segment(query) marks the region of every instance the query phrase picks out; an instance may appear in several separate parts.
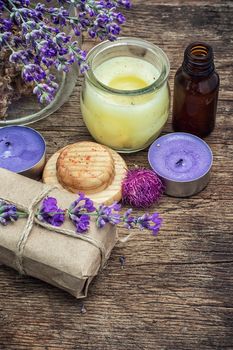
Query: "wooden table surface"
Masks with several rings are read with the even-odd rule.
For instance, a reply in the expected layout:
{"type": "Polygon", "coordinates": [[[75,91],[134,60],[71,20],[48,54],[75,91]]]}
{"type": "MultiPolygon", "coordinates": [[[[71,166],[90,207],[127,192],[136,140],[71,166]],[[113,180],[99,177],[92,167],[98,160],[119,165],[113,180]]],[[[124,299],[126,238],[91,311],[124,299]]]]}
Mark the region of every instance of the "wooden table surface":
{"type": "MultiPolygon", "coordinates": [[[[232,1],[192,1],[172,0],[168,1],[146,0],[133,0],[134,8],[127,14],[128,22],[122,34],[144,38],[158,45],[166,51],[171,63],[170,85],[173,91],[173,78],[176,70],[181,63],[184,48],[191,42],[197,40],[205,40],[214,47],[217,68],[221,77],[221,86],[216,129],[206,140],[214,152],[214,164],[211,182],[203,192],[189,199],[177,199],[164,196],[160,204],[152,209],[160,211],[165,223],[157,239],[145,234],[141,234],[125,246],[117,245],[113,251],[107,267],[94,281],[91,285],[88,298],[83,301],[77,300],[66,293],[32,278],[20,276],[10,268],[0,267],[0,350],[11,350],[31,349],[35,350],[102,349],[110,350],[163,349],[175,350],[184,349],[233,349],[233,219],[232,206],[233,184],[233,86],[232,82],[233,70],[232,62],[233,46],[233,5],[232,1]],[[121,269],[119,256],[125,256],[126,260],[125,268],[121,269]],[[86,310],[85,314],[80,313],[83,303],[86,310]]],[[[49,155],[61,147],[79,140],[91,139],[83,123],[80,111],[79,98],[81,77],[69,101],[55,114],[33,126],[45,136],[48,146],[49,155]]],[[[148,167],[146,150],[140,153],[124,156],[129,166],[135,164],[148,167]]],[[[170,118],[163,132],[172,132],[170,118]]]]}

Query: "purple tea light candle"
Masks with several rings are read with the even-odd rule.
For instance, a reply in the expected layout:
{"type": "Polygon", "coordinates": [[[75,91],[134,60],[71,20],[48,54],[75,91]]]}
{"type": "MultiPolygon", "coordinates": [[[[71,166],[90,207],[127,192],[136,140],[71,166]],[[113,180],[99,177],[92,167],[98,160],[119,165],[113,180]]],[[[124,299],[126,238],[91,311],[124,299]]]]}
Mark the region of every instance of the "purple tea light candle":
{"type": "Polygon", "coordinates": [[[43,138],[38,132],[31,128],[22,126],[10,126],[0,128],[0,168],[4,168],[13,172],[21,174],[34,179],[38,179],[40,178],[45,164],[46,146],[45,142],[43,138]]]}
{"type": "Polygon", "coordinates": [[[210,178],[210,172],[213,161],[213,155],[209,146],[201,139],[196,136],[186,133],[178,132],[176,133],[168,134],[157,139],[150,147],[148,156],[149,162],[152,168],[163,181],[166,187],[165,193],[171,196],[178,197],[188,197],[199,192],[207,186],[210,178]]]}

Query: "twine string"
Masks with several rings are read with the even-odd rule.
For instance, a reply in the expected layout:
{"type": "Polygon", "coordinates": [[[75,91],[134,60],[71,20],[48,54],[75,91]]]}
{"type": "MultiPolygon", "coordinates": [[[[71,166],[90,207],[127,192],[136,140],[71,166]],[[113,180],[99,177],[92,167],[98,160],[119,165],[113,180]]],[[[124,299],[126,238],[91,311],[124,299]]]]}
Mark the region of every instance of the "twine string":
{"type": "MultiPolygon", "coordinates": [[[[16,257],[16,265],[19,272],[19,273],[23,275],[26,274],[23,267],[23,255],[26,243],[33,227],[35,215],[35,211],[34,209],[38,203],[51,192],[53,188],[50,188],[46,187],[38,196],[34,198],[34,199],[27,210],[28,216],[28,218],[25,226],[20,236],[19,240],[17,244],[16,257]]],[[[17,203],[16,206],[18,207],[17,203]]]]}
{"type": "Polygon", "coordinates": [[[133,231],[131,232],[125,236],[121,238],[120,238],[118,234],[118,241],[123,244],[124,244],[133,239],[138,233],[139,232],[133,231]]]}

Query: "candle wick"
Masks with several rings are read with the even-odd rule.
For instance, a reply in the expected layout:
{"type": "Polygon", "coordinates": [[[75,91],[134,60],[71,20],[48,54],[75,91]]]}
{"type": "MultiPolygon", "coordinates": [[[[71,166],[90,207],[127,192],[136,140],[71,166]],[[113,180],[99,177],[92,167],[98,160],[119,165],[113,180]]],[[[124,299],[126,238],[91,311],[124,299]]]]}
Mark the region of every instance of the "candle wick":
{"type": "Polygon", "coordinates": [[[177,166],[182,166],[183,164],[183,159],[179,159],[176,163],[177,166]]]}
{"type": "Polygon", "coordinates": [[[6,143],[5,141],[5,145],[8,147],[11,146],[11,142],[7,141],[6,143]]]}

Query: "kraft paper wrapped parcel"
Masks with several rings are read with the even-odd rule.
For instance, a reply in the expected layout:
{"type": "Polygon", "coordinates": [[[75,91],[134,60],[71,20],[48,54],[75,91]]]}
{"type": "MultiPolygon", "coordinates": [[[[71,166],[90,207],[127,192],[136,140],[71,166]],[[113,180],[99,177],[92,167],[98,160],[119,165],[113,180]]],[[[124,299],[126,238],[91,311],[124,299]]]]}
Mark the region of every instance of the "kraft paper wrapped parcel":
{"type": "MultiPolygon", "coordinates": [[[[50,230],[43,226],[35,220],[32,214],[30,219],[33,224],[31,231],[28,227],[29,222],[28,218],[21,218],[17,221],[6,226],[0,225],[0,264],[6,265],[24,273],[44,281],[65,290],[77,298],[86,297],[89,284],[94,277],[107,260],[117,240],[116,228],[111,225],[107,225],[103,229],[98,229],[93,221],[87,234],[79,234],[75,233],[75,227],[68,218],[62,227],[63,233],[55,231],[60,229],[56,228],[50,230]],[[28,238],[24,234],[29,229],[28,238]]],[[[36,181],[8,171],[4,169],[0,169],[0,198],[23,208],[29,212],[34,213],[38,207],[38,199],[46,195],[57,198],[59,207],[66,209],[77,198],[76,195],[57,189],[52,189],[42,183],[36,181]]]]}

